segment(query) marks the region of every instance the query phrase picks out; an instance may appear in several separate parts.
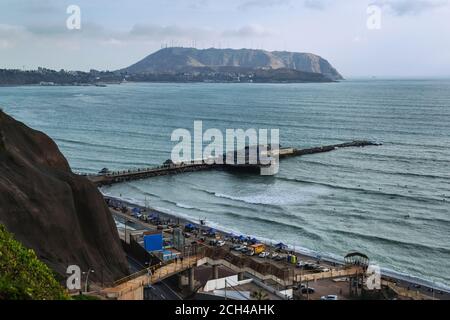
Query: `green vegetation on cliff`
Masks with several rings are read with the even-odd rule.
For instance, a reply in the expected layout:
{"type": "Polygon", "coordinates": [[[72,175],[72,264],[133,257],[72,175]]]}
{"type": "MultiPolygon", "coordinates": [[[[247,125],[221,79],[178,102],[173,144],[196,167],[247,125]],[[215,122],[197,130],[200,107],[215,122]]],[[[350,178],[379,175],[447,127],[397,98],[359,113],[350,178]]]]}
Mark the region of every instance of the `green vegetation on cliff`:
{"type": "Polygon", "coordinates": [[[25,300],[46,300],[69,299],[63,288],[55,279],[53,273],[46,265],[37,258],[33,250],[25,248],[22,244],[15,240],[2,224],[0,227],[0,300],[14,300],[18,299],[25,300]]]}

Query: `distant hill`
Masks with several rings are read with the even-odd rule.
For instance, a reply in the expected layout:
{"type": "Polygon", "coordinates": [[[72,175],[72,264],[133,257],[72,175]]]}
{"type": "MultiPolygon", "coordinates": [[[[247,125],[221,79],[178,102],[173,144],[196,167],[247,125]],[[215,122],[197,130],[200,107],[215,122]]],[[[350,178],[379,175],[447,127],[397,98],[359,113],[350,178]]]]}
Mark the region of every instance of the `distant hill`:
{"type": "Polygon", "coordinates": [[[331,80],[341,80],[343,78],[335,68],[326,60],[316,55],[309,53],[301,53],[281,51],[277,51],[271,52],[263,50],[243,49],[217,49],[213,48],[200,50],[193,48],[170,47],[160,50],[148,56],[142,60],[130,66],[119,71],[131,74],[150,73],[175,73],[196,71],[198,72],[205,68],[232,67],[238,67],[256,69],[290,69],[303,72],[312,73],[319,73],[331,80]]]}

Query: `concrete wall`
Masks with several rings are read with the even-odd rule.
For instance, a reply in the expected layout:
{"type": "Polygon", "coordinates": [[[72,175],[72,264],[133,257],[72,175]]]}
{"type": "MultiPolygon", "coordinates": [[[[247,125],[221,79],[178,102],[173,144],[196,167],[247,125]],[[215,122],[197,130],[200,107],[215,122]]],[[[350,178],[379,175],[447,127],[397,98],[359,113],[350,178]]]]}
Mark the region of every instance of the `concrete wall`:
{"type": "Polygon", "coordinates": [[[203,290],[206,292],[223,289],[226,287],[233,287],[252,282],[252,279],[245,280],[241,281],[238,281],[238,277],[239,276],[236,275],[228,277],[213,280],[209,280],[206,284],[203,290]]]}

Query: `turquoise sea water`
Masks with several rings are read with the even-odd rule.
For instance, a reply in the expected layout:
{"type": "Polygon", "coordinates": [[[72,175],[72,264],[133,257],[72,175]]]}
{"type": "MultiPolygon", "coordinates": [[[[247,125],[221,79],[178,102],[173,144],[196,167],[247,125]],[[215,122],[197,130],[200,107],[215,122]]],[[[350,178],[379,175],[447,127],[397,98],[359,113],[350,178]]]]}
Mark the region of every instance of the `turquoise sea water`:
{"type": "Polygon", "coordinates": [[[279,128],[282,146],[307,147],[366,139],[382,142],[384,146],[338,150],[333,152],[283,160],[278,176],[270,177],[210,171],[154,178],[105,188],[103,192],[143,204],[146,198],[150,205],[161,210],[196,220],[203,217],[213,226],[274,241],[282,241],[305,251],[309,250],[333,257],[339,257],[354,249],[363,252],[386,270],[418,277],[450,287],[450,127],[450,80],[351,80],[340,83],[320,84],[132,84],[97,87],[0,87],[0,105],[7,112],[25,123],[50,135],[57,143],[75,171],[96,172],[102,168],[119,169],[157,165],[169,158],[173,144],[169,138],[175,128],[193,129],[193,120],[203,120],[203,128],[279,128]]]}

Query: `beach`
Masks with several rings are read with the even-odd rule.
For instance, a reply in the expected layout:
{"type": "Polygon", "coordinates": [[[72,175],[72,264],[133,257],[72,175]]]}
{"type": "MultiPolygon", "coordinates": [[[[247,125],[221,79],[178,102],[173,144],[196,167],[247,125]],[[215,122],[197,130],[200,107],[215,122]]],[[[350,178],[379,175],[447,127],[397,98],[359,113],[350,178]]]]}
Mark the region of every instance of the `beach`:
{"type": "MultiPolygon", "coordinates": [[[[126,213],[116,209],[112,212],[116,215],[116,221],[123,225],[126,221],[128,226],[133,228],[139,230],[139,226],[145,225],[150,228],[155,230],[159,229],[158,225],[168,229],[179,227],[184,230],[186,225],[192,225],[200,231],[198,237],[189,232],[189,238],[186,239],[186,243],[199,240],[201,237],[203,242],[206,246],[211,239],[230,239],[237,236],[233,234],[214,228],[215,237],[203,235],[201,231],[206,231],[212,229],[208,225],[207,221],[195,221],[157,210],[150,207],[140,206],[115,197],[105,196],[105,200],[110,204],[119,205],[126,209],[126,213]],[[134,216],[132,212],[132,208],[139,208],[143,214],[157,218],[160,224],[156,225],[151,222],[147,222],[134,216]],[[126,220],[121,221],[117,216],[121,217],[126,220]],[[137,225],[134,228],[133,223],[137,225]]],[[[428,286],[421,281],[413,281],[406,279],[384,274],[382,272],[382,279],[387,282],[404,290],[422,294],[430,299],[450,299],[450,292],[440,289],[428,286]]],[[[293,253],[298,259],[298,261],[315,263],[327,268],[338,268],[344,266],[343,261],[327,258],[320,255],[309,255],[301,252],[295,251],[295,248],[287,248],[281,252],[286,253],[293,253]]],[[[330,289],[335,290],[341,294],[348,289],[348,285],[346,281],[322,280],[312,284],[317,292],[310,298],[317,298],[323,294],[329,294],[330,289]]],[[[251,257],[261,262],[269,262],[281,267],[287,266],[291,268],[296,268],[285,261],[273,261],[255,256],[251,257]]],[[[270,243],[262,241],[256,241],[264,244],[267,252],[280,252],[279,247],[274,243],[270,243]]],[[[226,247],[230,250],[234,242],[226,241],[226,247]]],[[[244,235],[246,241],[252,239],[252,235],[244,235]]]]}

